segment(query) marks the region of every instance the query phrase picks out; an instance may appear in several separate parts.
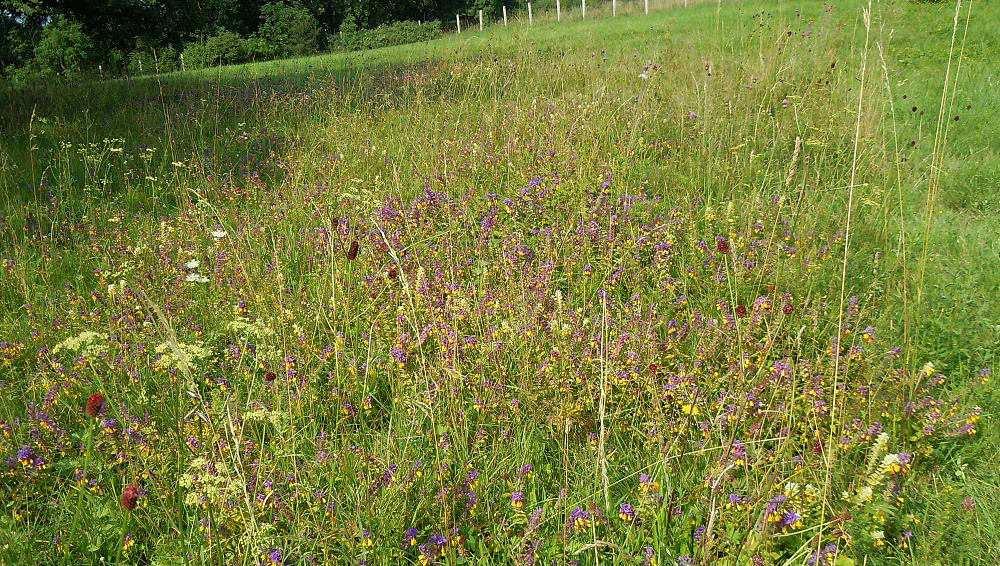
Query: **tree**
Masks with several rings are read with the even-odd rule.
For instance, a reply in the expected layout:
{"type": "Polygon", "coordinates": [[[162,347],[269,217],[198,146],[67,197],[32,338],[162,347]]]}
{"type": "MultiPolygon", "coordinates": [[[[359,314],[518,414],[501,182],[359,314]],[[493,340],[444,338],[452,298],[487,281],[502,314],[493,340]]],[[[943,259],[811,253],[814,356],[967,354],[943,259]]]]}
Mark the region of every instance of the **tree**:
{"type": "Polygon", "coordinates": [[[275,54],[284,56],[301,55],[316,53],[321,47],[323,34],[318,21],[307,9],[297,4],[288,4],[281,2],[275,2],[264,5],[261,9],[261,24],[258,31],[258,35],[264,42],[272,47],[275,54]]]}
{"type": "Polygon", "coordinates": [[[81,75],[91,61],[93,54],[93,42],[84,32],[80,23],[62,16],[58,16],[48,23],[43,30],[41,38],[34,50],[34,63],[40,75],[47,76],[56,75],[66,77],[77,77],[81,75]]]}

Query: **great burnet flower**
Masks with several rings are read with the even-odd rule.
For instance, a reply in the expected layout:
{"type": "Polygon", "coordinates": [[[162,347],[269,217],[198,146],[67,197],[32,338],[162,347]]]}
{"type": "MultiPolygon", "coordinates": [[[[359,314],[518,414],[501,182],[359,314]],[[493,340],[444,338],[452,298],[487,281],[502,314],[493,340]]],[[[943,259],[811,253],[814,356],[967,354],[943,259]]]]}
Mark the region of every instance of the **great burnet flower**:
{"type": "Polygon", "coordinates": [[[85,413],[89,416],[95,418],[101,415],[103,415],[106,409],[106,400],[103,394],[99,392],[95,392],[88,397],[85,407],[85,413]]]}
{"type": "Polygon", "coordinates": [[[142,490],[137,484],[133,483],[124,487],[121,496],[120,502],[122,507],[130,511],[135,509],[138,505],[139,500],[142,494],[142,490]]]}

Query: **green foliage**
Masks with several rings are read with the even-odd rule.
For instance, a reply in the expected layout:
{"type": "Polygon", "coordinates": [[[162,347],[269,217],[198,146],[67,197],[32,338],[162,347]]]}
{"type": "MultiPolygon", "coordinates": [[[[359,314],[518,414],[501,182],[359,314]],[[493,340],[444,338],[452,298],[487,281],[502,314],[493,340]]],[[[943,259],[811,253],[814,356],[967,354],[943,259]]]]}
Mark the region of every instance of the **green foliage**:
{"type": "Polygon", "coordinates": [[[279,56],[287,56],[311,54],[319,51],[322,45],[323,32],[318,21],[308,10],[297,4],[288,4],[280,2],[275,2],[262,6],[261,11],[261,23],[256,36],[266,44],[270,46],[272,53],[279,56]]]}
{"type": "MultiPolygon", "coordinates": [[[[65,563],[79,556],[106,563],[515,563],[804,564],[821,548],[820,565],[989,563],[1000,551],[997,391],[983,367],[997,364],[998,310],[996,152],[991,153],[998,99],[988,46],[997,36],[998,4],[974,5],[965,54],[951,61],[956,90],[947,139],[936,142],[935,124],[947,62],[954,5],[900,3],[874,13],[870,48],[865,51],[860,3],[745,1],[631,16],[499,28],[415,45],[96,84],[0,93],[0,383],[0,563],[65,563]],[[926,181],[936,151],[944,152],[942,190],[931,222],[924,224],[926,181]],[[848,186],[855,195],[846,278],[847,309],[838,309],[848,186]],[[927,229],[930,255],[923,288],[914,273],[927,229]],[[135,510],[120,504],[127,484],[143,488],[135,510]],[[104,413],[90,416],[88,395],[105,395],[104,413]],[[859,140],[856,183],[850,180],[854,136],[859,140]],[[885,81],[875,45],[885,48],[885,81]]],[[[268,47],[244,41],[245,57],[268,47]]]]}
{"type": "Polygon", "coordinates": [[[350,50],[374,49],[378,48],[419,42],[434,39],[442,34],[440,22],[419,23],[415,21],[403,21],[378,26],[372,29],[348,29],[343,34],[341,42],[344,47],[350,50]]]}
{"type": "Polygon", "coordinates": [[[183,51],[183,57],[186,68],[195,69],[214,66],[240,63],[247,60],[247,48],[246,41],[237,34],[229,31],[223,31],[204,40],[189,44],[183,51]]]}
{"type": "Polygon", "coordinates": [[[130,75],[165,73],[175,71],[180,68],[179,59],[179,53],[171,45],[160,49],[138,50],[128,54],[127,69],[130,75]]]}
{"type": "Polygon", "coordinates": [[[58,76],[68,78],[77,78],[83,75],[92,60],[94,45],[92,41],[84,32],[80,23],[63,17],[57,17],[44,28],[41,39],[34,50],[34,59],[32,64],[40,76],[58,76]]]}

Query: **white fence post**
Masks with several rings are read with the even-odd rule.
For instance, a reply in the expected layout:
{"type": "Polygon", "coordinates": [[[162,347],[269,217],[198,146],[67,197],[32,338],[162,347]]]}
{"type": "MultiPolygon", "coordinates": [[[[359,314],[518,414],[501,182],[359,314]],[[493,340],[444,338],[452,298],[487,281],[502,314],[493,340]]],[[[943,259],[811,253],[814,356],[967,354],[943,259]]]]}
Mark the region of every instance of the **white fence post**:
{"type": "Polygon", "coordinates": [[[479,10],[478,13],[479,26],[479,30],[482,31],[483,29],[483,14],[482,10],[479,10]]]}
{"type": "Polygon", "coordinates": [[[649,10],[649,0],[644,0],[644,11],[648,16],[649,10]]]}
{"type": "Polygon", "coordinates": [[[560,0],[556,0],[557,16],[557,21],[561,21],[561,9],[560,0]]]}
{"type": "Polygon", "coordinates": [[[185,69],[185,65],[184,60],[183,53],[180,54],[180,58],[181,70],[184,71],[185,69]]]}
{"type": "Polygon", "coordinates": [[[506,5],[502,6],[503,18],[504,26],[506,27],[508,25],[506,5]]]}
{"type": "Polygon", "coordinates": [[[533,21],[532,6],[530,2],[528,4],[528,13],[529,25],[533,25],[533,21]]]}
{"type": "Polygon", "coordinates": [[[616,16],[617,8],[617,0],[612,0],[612,14],[614,18],[616,16]]]}
{"type": "Polygon", "coordinates": [[[461,23],[459,14],[456,14],[456,18],[457,30],[460,35],[461,32],[461,23]]]}
{"type": "Polygon", "coordinates": [[[582,18],[585,19],[586,17],[586,0],[581,0],[581,8],[582,18]]]}

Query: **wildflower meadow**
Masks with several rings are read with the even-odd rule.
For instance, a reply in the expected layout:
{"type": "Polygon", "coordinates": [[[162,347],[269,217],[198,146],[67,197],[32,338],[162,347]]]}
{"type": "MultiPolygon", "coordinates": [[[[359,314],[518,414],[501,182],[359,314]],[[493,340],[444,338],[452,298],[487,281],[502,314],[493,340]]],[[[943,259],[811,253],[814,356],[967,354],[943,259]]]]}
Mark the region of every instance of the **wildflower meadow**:
{"type": "Polygon", "coordinates": [[[639,2],[573,4],[493,22],[410,45],[84,83],[45,82],[0,93],[0,564],[560,564],[729,565],[996,564],[1000,559],[1000,435],[992,369],[1000,357],[1000,82],[1000,5],[993,1],[662,2],[646,14],[639,2]]]}

